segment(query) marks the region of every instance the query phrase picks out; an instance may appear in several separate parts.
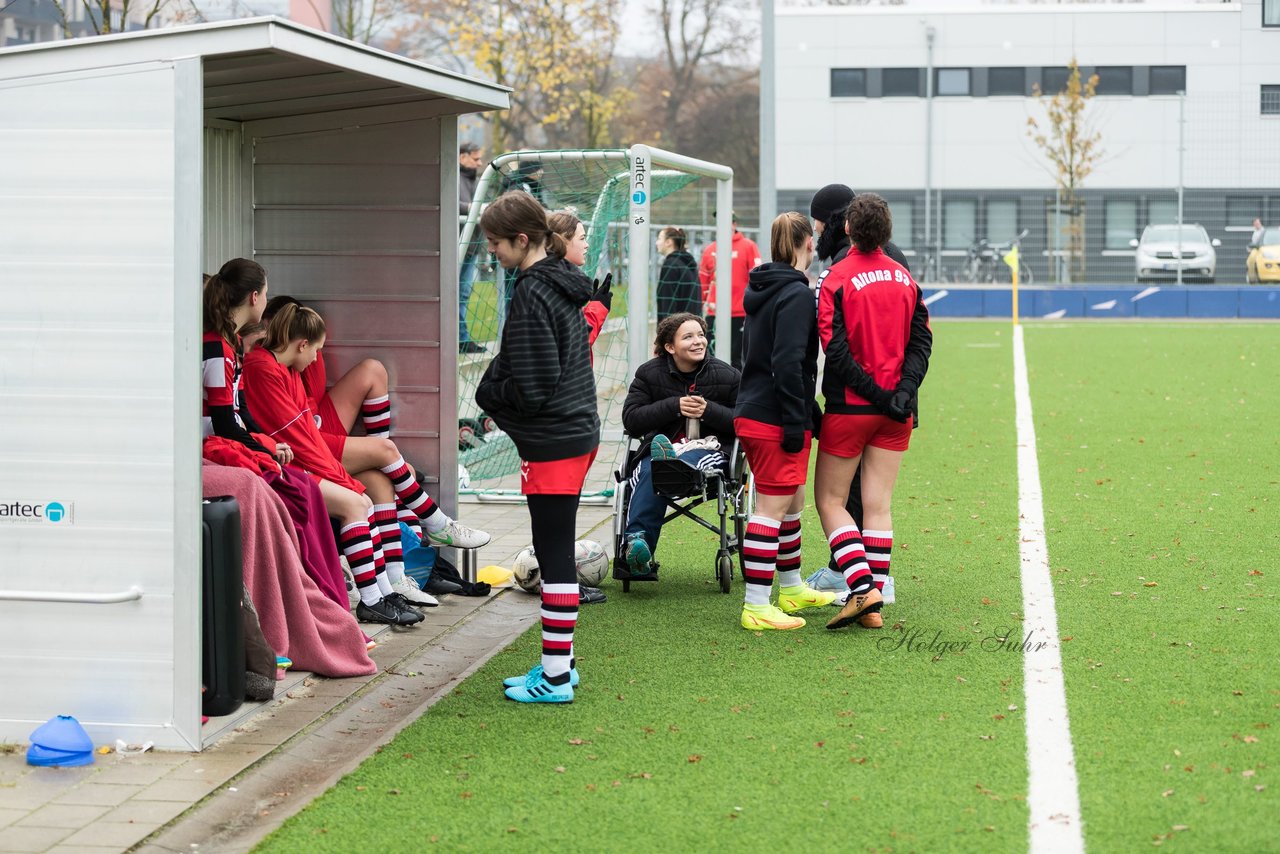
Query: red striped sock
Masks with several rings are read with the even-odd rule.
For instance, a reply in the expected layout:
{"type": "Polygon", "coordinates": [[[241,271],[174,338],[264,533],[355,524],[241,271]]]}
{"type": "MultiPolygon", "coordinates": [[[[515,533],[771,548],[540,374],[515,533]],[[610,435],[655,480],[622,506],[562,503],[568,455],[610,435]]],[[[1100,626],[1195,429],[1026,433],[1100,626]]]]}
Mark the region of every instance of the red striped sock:
{"type": "Polygon", "coordinates": [[[863,593],[872,588],[873,583],[872,576],[866,558],[862,537],[856,525],[852,525],[838,529],[830,534],[828,539],[833,556],[839,569],[851,591],[855,593],[863,593]]]}
{"type": "Polygon", "coordinates": [[[745,604],[767,605],[770,598],[779,551],[779,537],[780,521],[753,514],[749,519],[744,538],[742,554],[745,579],[745,604]]]}
{"type": "MultiPolygon", "coordinates": [[[[404,506],[415,513],[422,520],[429,523],[425,527],[431,530],[431,522],[428,522],[435,513],[443,514],[433,500],[419,487],[403,457],[398,457],[394,462],[380,469],[391,481],[396,495],[404,506]]],[[[442,522],[436,529],[442,528],[448,522],[442,522]]]]}
{"type": "Polygon", "coordinates": [[[339,535],[340,548],[347,560],[355,581],[362,602],[367,605],[374,605],[383,597],[377,586],[374,553],[368,522],[355,522],[341,528],[339,535]]]}
{"type": "Polygon", "coordinates": [[[547,583],[543,582],[541,594],[542,655],[541,660],[545,677],[550,684],[563,684],[567,682],[573,657],[573,638],[579,606],[579,585],[575,583],[547,583]]]}
{"type": "Polygon", "coordinates": [[[389,438],[391,433],[390,426],[391,422],[389,396],[384,395],[379,397],[363,400],[361,407],[361,418],[367,434],[372,437],[389,438]]]}
{"type": "Polygon", "coordinates": [[[783,517],[779,531],[779,550],[777,560],[778,581],[780,588],[798,587],[804,583],[801,574],[802,552],[801,527],[801,514],[788,514],[783,517]]]}
{"type": "Polygon", "coordinates": [[[893,534],[891,530],[885,531],[865,530],[862,535],[868,564],[873,576],[873,583],[877,590],[883,591],[884,583],[890,573],[890,569],[893,534]]]}
{"type": "Polygon", "coordinates": [[[405,577],[404,570],[403,553],[400,528],[395,504],[380,504],[373,507],[372,522],[371,527],[376,527],[379,533],[385,560],[387,579],[393,585],[405,577]]]}

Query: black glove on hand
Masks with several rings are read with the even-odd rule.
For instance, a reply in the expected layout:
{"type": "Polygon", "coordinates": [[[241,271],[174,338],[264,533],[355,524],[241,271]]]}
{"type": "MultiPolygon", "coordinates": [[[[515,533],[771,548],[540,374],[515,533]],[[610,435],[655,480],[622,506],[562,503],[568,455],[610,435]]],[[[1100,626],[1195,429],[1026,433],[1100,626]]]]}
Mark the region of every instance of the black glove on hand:
{"type": "Polygon", "coordinates": [[[591,296],[591,300],[600,302],[605,306],[607,310],[611,310],[611,304],[612,296],[611,292],[612,276],[611,272],[606,274],[603,281],[597,279],[593,281],[593,292],[591,296]]]}
{"type": "Polygon", "coordinates": [[[911,403],[913,396],[909,390],[902,388],[898,388],[892,394],[887,403],[887,415],[895,421],[905,423],[912,415],[911,403]]]}
{"type": "Polygon", "coordinates": [[[796,432],[786,431],[784,434],[781,444],[783,451],[790,454],[794,454],[799,452],[803,449],[804,443],[804,431],[796,432]]]}

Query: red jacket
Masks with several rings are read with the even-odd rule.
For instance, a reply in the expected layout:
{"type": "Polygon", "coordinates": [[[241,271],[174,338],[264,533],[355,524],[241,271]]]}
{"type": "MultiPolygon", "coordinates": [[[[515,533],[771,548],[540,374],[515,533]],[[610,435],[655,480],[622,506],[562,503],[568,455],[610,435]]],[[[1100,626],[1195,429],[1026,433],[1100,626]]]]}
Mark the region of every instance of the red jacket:
{"type": "MultiPolygon", "coordinates": [[[[818,301],[818,335],[824,350],[829,352],[834,329],[840,326],[834,317],[837,304],[841,307],[849,354],[877,385],[886,390],[893,390],[902,378],[904,361],[912,333],[912,320],[921,297],[920,289],[906,269],[879,250],[867,253],[852,249],[845,259],[828,268],[820,282],[818,301]]],[[[823,391],[829,412],[863,413],[876,411],[870,402],[845,384],[829,366],[823,376],[823,391]]]]}
{"type": "MultiPolygon", "coordinates": [[[[735,228],[732,240],[732,317],[745,317],[743,302],[750,271],[762,263],[761,253],[757,245],[735,228]]],[[[706,311],[709,316],[716,315],[716,300],[715,277],[717,246],[713,241],[704,251],[699,266],[699,277],[702,288],[703,300],[707,307],[706,311]]]]}
{"type": "Polygon", "coordinates": [[[322,438],[314,420],[314,414],[305,392],[299,373],[280,364],[269,350],[259,346],[245,357],[244,378],[247,399],[251,410],[260,413],[257,417],[260,424],[276,442],[287,442],[294,454],[294,463],[319,480],[327,480],[363,495],[365,489],[361,483],[350,476],[322,438]]]}

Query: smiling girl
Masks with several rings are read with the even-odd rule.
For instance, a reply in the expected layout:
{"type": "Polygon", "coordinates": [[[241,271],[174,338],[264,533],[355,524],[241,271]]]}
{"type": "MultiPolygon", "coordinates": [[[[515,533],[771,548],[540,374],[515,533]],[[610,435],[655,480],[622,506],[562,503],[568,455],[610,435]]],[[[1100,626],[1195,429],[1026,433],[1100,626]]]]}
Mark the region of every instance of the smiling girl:
{"type": "Polygon", "coordinates": [[[584,310],[592,292],[592,283],[566,259],[566,240],[550,229],[545,210],[528,192],[507,192],[487,207],[480,223],[490,249],[502,267],[517,274],[498,353],[477,386],[476,401],[512,439],[520,455],[522,492],[527,496],[534,548],[542,575],[542,660],[525,675],[505,680],[507,698],[526,703],[572,703],[576,672],[572,649],[580,595],[573,553],[577,511],[582,484],[598,447],[600,427],[584,310]]]}
{"type": "Polygon", "coordinates": [[[676,457],[699,469],[727,468],[725,451],[733,444],[733,413],[740,377],[738,370],[709,354],[706,321],[693,313],[678,313],[665,318],[658,324],[653,359],[638,367],[623,407],[623,425],[628,435],[641,439],[639,451],[630,463],[632,494],[625,527],[627,568],[633,578],[653,575],[652,565],[667,504],[654,492],[650,460],[676,457]],[[706,442],[684,450],[677,456],[673,444],[687,439],[690,421],[697,421],[699,437],[717,437],[720,449],[710,448],[706,442]]]}

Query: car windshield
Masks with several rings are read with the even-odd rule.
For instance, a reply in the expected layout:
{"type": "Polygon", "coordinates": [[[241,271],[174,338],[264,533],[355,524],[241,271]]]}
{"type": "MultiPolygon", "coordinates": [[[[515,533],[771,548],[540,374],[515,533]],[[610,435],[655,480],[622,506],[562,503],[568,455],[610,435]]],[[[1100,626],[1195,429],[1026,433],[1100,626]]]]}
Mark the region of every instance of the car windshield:
{"type": "MultiPolygon", "coordinates": [[[[1154,225],[1148,227],[1143,236],[1143,242],[1175,242],[1179,240],[1178,233],[1180,228],[1176,225],[1154,225]]],[[[1181,238],[1183,242],[1208,242],[1206,234],[1199,226],[1191,225],[1182,225],[1181,230],[1181,238]]]]}
{"type": "Polygon", "coordinates": [[[1271,227],[1265,229],[1258,245],[1276,245],[1280,244],[1280,227],[1271,227]]]}

